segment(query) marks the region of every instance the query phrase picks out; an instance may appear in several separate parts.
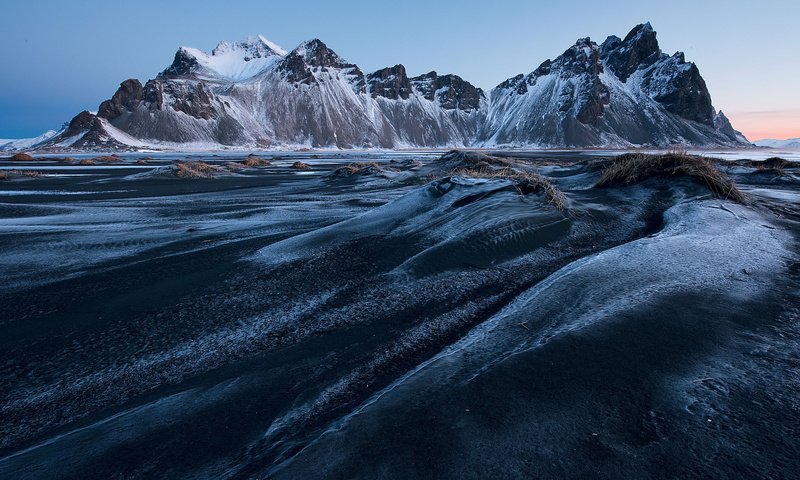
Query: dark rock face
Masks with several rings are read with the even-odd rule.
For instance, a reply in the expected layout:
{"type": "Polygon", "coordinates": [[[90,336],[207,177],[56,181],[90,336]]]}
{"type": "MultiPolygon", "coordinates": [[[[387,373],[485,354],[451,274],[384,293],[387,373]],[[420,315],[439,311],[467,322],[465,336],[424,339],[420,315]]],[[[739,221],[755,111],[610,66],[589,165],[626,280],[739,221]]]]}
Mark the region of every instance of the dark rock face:
{"type": "Polygon", "coordinates": [[[719,111],[714,118],[714,126],[717,131],[724,134],[733,140],[746,141],[745,136],[739,131],[734,129],[734,128],[729,120],[723,112],[719,111]]]}
{"type": "Polygon", "coordinates": [[[150,110],[161,110],[163,106],[163,86],[161,80],[155,79],[157,80],[151,80],[146,83],[144,87],[143,100],[148,103],[150,110]]]}
{"type": "Polygon", "coordinates": [[[508,79],[503,82],[496,87],[498,89],[507,90],[511,90],[515,91],[519,96],[527,92],[527,85],[525,81],[525,74],[519,74],[514,77],[508,79]]]}
{"type": "Polygon", "coordinates": [[[608,38],[602,45],[601,52],[603,58],[611,71],[624,83],[632,73],[641,68],[652,65],[662,57],[662,53],[659,47],[655,32],[649,22],[637,26],[628,33],[623,41],[614,36],[608,38]]]}
{"type": "Polygon", "coordinates": [[[604,107],[610,100],[610,93],[607,87],[600,81],[599,74],[603,72],[603,67],[598,46],[588,38],[578,39],[574,46],[567,50],[553,62],[543,64],[533,74],[534,78],[549,74],[554,71],[558,71],[561,78],[575,80],[565,84],[565,88],[560,92],[559,103],[559,110],[564,112],[573,110],[578,121],[585,124],[594,124],[603,113],[604,107]]]}
{"type": "Polygon", "coordinates": [[[98,112],[98,116],[103,118],[110,119],[114,118],[125,112],[134,110],[142,101],[144,94],[144,90],[139,80],[134,79],[130,79],[123,82],[112,98],[101,103],[98,112]]]}
{"type": "Polygon", "coordinates": [[[87,111],[82,111],[71,120],[62,136],[66,138],[74,136],[90,128],[96,116],[87,111]]]}
{"type": "Polygon", "coordinates": [[[542,76],[550,73],[554,70],[559,72],[560,76],[564,78],[572,77],[580,75],[597,75],[603,72],[603,67],[600,57],[600,51],[596,44],[587,37],[580,39],[553,62],[543,64],[533,72],[534,76],[542,76]]]}
{"type": "Polygon", "coordinates": [[[197,59],[181,47],[176,53],[172,64],[159,75],[167,78],[174,77],[184,76],[193,74],[199,66],[197,59]]]}
{"type": "Polygon", "coordinates": [[[70,145],[72,148],[89,149],[96,149],[100,148],[107,149],[123,150],[127,147],[113,139],[104,128],[103,123],[99,117],[87,111],[83,111],[73,118],[64,132],[53,140],[58,141],[62,141],[76,136],[82,134],[80,138],[70,145]]]}
{"type": "Polygon", "coordinates": [[[412,87],[403,65],[396,65],[393,67],[388,67],[370,74],[366,78],[369,92],[373,98],[380,97],[391,99],[408,99],[412,91],[412,87]]]}
{"type": "Polygon", "coordinates": [[[329,67],[342,69],[356,66],[349,63],[344,60],[319,39],[314,39],[307,42],[291,52],[302,57],[305,63],[314,67],[329,67]]]}
{"type": "Polygon", "coordinates": [[[285,74],[286,78],[290,83],[312,85],[310,84],[316,83],[316,80],[307,64],[306,64],[301,55],[292,52],[282,60],[278,70],[282,71],[285,74]]]}
{"type": "Polygon", "coordinates": [[[425,98],[431,101],[437,100],[444,109],[452,110],[457,109],[466,111],[478,109],[481,101],[484,97],[482,89],[475,87],[458,76],[452,74],[440,76],[434,71],[411,79],[412,87],[425,98]]]}
{"type": "Polygon", "coordinates": [[[168,82],[163,85],[164,91],[170,95],[174,100],[171,106],[175,111],[179,111],[198,119],[209,119],[213,117],[216,112],[212,103],[212,95],[203,83],[198,82],[194,86],[181,83],[168,82]]]}
{"type": "Polygon", "coordinates": [[[642,89],[647,92],[668,111],[686,119],[712,126],[715,112],[712,103],[709,91],[698,69],[694,63],[686,63],[683,54],[679,52],[672,57],[646,72],[643,78],[642,89]]]}

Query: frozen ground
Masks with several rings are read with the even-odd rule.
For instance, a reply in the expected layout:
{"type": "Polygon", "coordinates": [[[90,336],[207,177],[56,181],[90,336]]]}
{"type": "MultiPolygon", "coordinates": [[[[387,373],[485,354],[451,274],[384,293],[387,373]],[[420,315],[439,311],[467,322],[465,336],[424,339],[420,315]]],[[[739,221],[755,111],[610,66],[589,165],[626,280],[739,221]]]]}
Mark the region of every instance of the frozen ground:
{"type": "MultiPolygon", "coordinates": [[[[508,180],[451,177],[432,152],[269,153],[272,165],[224,170],[208,179],[175,178],[170,162],[188,156],[160,153],[138,166],[139,153],[124,155],[121,164],[86,166],[40,161],[27,165],[0,163],[0,169],[37,169],[43,176],[0,181],[0,474],[0,478],[557,478],[572,476],[598,478],[790,478],[800,467],[800,339],[797,247],[800,181],[794,169],[779,173],[736,166],[724,167],[751,199],[747,206],[713,198],[705,186],[684,178],[654,179],[626,187],[593,189],[600,173],[591,162],[607,152],[508,152],[552,180],[566,193],[568,208],[560,212],[538,194],[522,196],[508,180]],[[352,176],[335,170],[353,160],[378,163],[352,176]],[[310,169],[293,168],[295,161],[309,163],[310,169]]],[[[243,156],[194,154],[191,158],[221,167],[243,156]]],[[[734,152],[727,159],[747,158],[750,152],[734,152]]]]}

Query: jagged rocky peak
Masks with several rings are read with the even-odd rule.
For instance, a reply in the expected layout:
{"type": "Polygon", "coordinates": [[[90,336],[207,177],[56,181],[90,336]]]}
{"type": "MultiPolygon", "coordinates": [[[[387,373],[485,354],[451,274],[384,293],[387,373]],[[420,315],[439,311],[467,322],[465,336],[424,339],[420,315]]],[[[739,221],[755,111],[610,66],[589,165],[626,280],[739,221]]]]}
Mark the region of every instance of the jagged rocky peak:
{"type": "Polygon", "coordinates": [[[96,120],[96,116],[88,111],[84,110],[74,117],[69,123],[63,135],[65,137],[71,137],[90,129],[96,120]]]}
{"type": "Polygon", "coordinates": [[[178,49],[175,55],[172,63],[169,67],[159,74],[159,76],[168,77],[172,77],[192,75],[199,67],[198,59],[185,46],[178,49]]]}
{"type": "Polygon", "coordinates": [[[652,65],[662,58],[663,54],[660,49],[657,38],[657,34],[649,22],[635,26],[623,40],[615,36],[608,37],[601,47],[601,56],[610,70],[621,80],[625,82],[631,74],[639,69],[652,65]]]}
{"type": "Polygon", "coordinates": [[[678,52],[671,57],[665,57],[644,72],[641,85],[642,90],[659,103],[668,111],[686,119],[713,126],[715,113],[707,86],[698,69],[694,63],[686,63],[683,52],[678,52]]]}
{"type": "Polygon", "coordinates": [[[602,72],[603,68],[600,56],[600,50],[597,44],[587,37],[576,40],[578,41],[552,62],[545,62],[532,73],[536,76],[540,76],[548,74],[552,71],[557,70],[560,74],[564,78],[576,75],[587,74],[595,75],[602,72]]]}
{"type": "Polygon", "coordinates": [[[368,90],[373,98],[382,97],[390,99],[408,99],[412,91],[410,80],[403,65],[399,64],[392,67],[388,67],[366,75],[368,90]]]}
{"type": "Polygon", "coordinates": [[[356,65],[346,61],[319,39],[314,39],[302,43],[282,59],[278,67],[279,71],[283,72],[288,81],[295,84],[301,84],[312,85],[318,82],[315,72],[328,72],[335,70],[341,73],[343,78],[350,84],[356,93],[366,93],[366,80],[362,71],[356,65]]]}
{"type": "Polygon", "coordinates": [[[314,67],[347,68],[355,66],[347,62],[325,44],[325,43],[318,39],[312,39],[301,44],[288,55],[287,59],[294,56],[299,57],[306,65],[314,67]]]}
{"type": "Polygon", "coordinates": [[[470,111],[480,108],[484,95],[483,90],[474,86],[457,75],[450,74],[440,76],[434,71],[410,79],[414,90],[430,101],[438,101],[442,108],[450,110],[456,109],[470,111]]]}
{"type": "Polygon", "coordinates": [[[735,129],[725,114],[721,110],[714,115],[714,125],[715,129],[733,139],[736,139],[744,143],[750,143],[743,133],[735,129]]]}
{"type": "Polygon", "coordinates": [[[114,118],[127,111],[131,111],[137,107],[144,97],[144,88],[138,79],[128,79],[120,84],[119,88],[112,97],[112,98],[101,103],[97,115],[100,117],[108,119],[114,118]]]}

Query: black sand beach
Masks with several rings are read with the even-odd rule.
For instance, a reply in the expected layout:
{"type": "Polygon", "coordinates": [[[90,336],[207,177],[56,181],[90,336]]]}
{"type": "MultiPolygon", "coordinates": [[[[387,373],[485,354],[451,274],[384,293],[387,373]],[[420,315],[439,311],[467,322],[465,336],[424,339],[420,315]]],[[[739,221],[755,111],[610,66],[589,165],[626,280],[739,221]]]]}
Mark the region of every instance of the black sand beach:
{"type": "Polygon", "coordinates": [[[38,176],[13,174],[0,185],[0,478],[792,478],[800,468],[800,266],[796,249],[800,228],[800,171],[794,165],[760,168],[758,163],[718,161],[718,169],[735,182],[745,199],[736,203],[688,175],[659,176],[599,187],[605,152],[493,152],[508,163],[475,168],[461,157],[438,159],[442,152],[259,154],[261,164],[233,154],[126,154],[113,161],[0,161],[0,169],[41,172],[38,176]],[[540,175],[564,197],[554,197],[535,175],[540,175]]]}

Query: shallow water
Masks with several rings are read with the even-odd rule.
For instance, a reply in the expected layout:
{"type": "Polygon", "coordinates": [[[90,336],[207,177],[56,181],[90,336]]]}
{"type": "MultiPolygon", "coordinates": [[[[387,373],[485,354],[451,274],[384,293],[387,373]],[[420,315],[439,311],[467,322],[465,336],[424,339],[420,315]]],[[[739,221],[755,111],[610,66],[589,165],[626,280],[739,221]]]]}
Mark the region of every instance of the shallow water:
{"type": "MultiPolygon", "coordinates": [[[[536,152],[547,164],[530,167],[550,177],[567,194],[569,210],[559,212],[540,195],[521,196],[507,181],[451,178],[433,162],[434,153],[280,154],[272,166],[245,170],[211,179],[181,180],[168,175],[169,155],[141,168],[79,167],[84,177],[63,176],[74,171],[54,164],[51,175],[3,183],[0,207],[0,427],[0,478],[489,478],[590,476],[595,478],[788,477],[800,467],[800,387],[797,242],[800,186],[795,175],[772,179],[741,168],[730,172],[753,201],[747,207],[712,198],[704,186],[685,179],[651,180],[625,188],[595,189],[598,171],[577,162],[598,152],[536,152]],[[377,162],[391,171],[343,178],[330,172],[351,160],[377,162]],[[312,165],[311,172],[291,169],[297,159],[312,165]]],[[[197,154],[191,158],[222,164],[242,157],[197,154]]]]}

